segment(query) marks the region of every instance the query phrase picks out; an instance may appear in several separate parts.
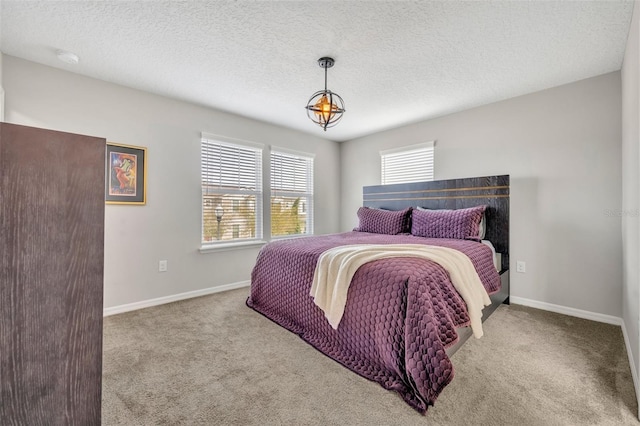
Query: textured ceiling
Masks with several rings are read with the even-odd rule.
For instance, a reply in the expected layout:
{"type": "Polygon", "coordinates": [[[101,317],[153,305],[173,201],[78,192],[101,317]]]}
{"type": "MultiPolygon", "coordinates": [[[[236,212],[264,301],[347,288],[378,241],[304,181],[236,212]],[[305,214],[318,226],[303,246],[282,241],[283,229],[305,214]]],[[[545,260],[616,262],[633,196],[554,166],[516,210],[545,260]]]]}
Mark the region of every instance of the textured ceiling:
{"type": "Polygon", "coordinates": [[[413,1],[302,1],[296,2],[262,1],[0,1],[1,36],[0,49],[3,53],[108,81],[282,125],[339,142],[416,121],[431,118],[621,69],[633,5],[632,1],[413,1]],[[333,56],[337,63],[329,70],[328,88],[344,97],[347,111],[339,125],[324,132],[307,118],[304,107],[310,95],[323,87],[323,71],[316,62],[320,56],[333,56]],[[54,56],[57,49],[69,50],[80,56],[80,64],[68,66],[54,56]]]}

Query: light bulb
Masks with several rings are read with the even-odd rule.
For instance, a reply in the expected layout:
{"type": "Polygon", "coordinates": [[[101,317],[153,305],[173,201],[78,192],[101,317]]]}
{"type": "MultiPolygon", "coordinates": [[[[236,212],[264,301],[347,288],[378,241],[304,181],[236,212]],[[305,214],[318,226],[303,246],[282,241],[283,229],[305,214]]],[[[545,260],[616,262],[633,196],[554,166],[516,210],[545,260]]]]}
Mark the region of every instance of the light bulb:
{"type": "Polygon", "coordinates": [[[314,106],[315,110],[315,114],[317,115],[318,119],[324,122],[330,121],[333,117],[338,107],[334,104],[330,103],[326,95],[323,95],[314,106]]]}

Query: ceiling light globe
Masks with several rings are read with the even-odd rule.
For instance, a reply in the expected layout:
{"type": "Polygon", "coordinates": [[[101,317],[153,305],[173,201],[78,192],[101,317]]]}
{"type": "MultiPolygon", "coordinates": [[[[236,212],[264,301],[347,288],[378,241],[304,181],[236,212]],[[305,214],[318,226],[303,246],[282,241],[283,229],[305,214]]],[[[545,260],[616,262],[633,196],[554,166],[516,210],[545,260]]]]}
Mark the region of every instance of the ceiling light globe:
{"type": "Polygon", "coordinates": [[[306,107],[308,116],[312,121],[322,127],[326,132],[326,129],[335,126],[341,119],[345,111],[344,102],[339,95],[328,90],[323,90],[315,93],[309,100],[306,107]]]}
{"type": "Polygon", "coordinates": [[[344,107],[344,102],[340,96],[327,89],[327,69],[334,65],[334,59],[329,57],[323,57],[318,60],[318,65],[325,70],[325,85],[324,89],[313,94],[307,103],[306,107],[308,116],[313,122],[321,126],[325,132],[327,128],[335,126],[342,117],[343,113],[346,111],[344,107]]]}

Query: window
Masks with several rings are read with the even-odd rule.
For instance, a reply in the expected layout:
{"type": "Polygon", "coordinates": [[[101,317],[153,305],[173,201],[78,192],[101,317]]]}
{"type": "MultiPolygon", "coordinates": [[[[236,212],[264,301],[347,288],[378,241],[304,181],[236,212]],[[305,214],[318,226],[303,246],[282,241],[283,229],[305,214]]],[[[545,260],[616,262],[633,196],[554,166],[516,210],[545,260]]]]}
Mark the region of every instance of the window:
{"type": "Polygon", "coordinates": [[[270,157],[271,179],[271,237],[279,237],[293,235],[313,234],[313,157],[306,155],[297,154],[272,150],[270,157]]]}
{"type": "Polygon", "coordinates": [[[214,137],[208,137],[203,134],[201,142],[202,213],[202,244],[211,244],[241,240],[262,239],[262,149],[256,145],[226,142],[214,137]]]}
{"type": "Polygon", "coordinates": [[[434,141],[426,143],[390,150],[380,151],[381,159],[381,182],[383,185],[387,184],[429,181],[434,179],[434,141]]]}

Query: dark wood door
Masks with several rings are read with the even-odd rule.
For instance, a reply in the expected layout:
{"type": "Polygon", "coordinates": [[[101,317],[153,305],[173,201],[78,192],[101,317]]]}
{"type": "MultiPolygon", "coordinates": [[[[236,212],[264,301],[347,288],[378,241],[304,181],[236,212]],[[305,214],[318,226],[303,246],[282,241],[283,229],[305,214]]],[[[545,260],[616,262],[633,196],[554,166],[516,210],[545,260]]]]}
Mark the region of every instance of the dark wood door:
{"type": "Polygon", "coordinates": [[[0,425],[99,425],[101,417],[101,394],[104,228],[104,177],[105,139],[0,123],[0,425]]]}

